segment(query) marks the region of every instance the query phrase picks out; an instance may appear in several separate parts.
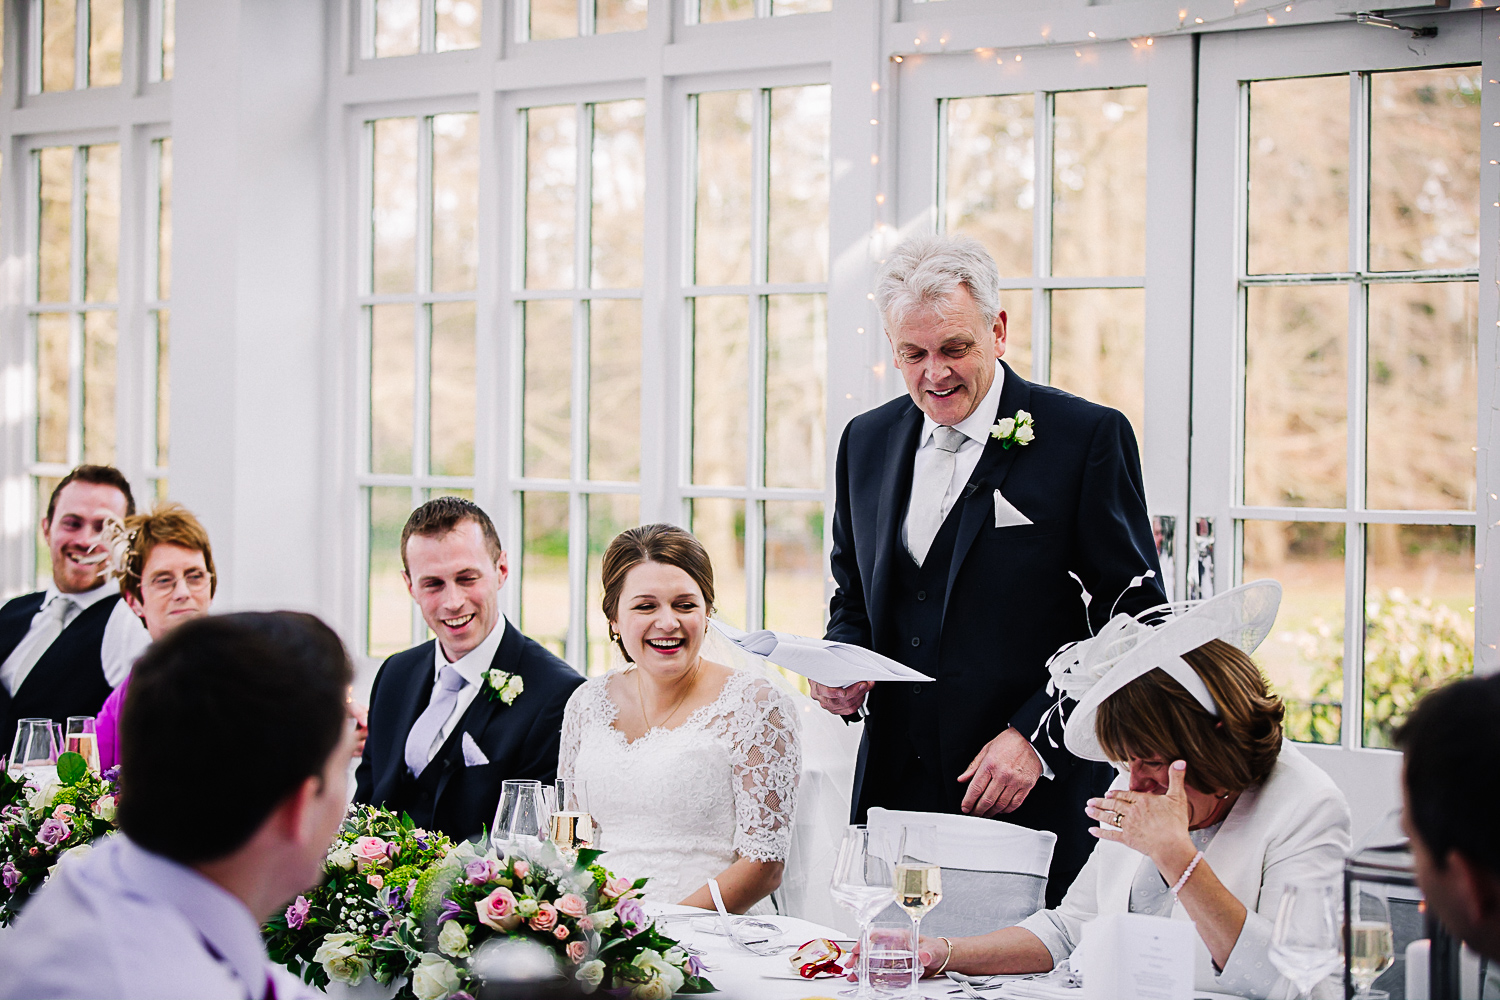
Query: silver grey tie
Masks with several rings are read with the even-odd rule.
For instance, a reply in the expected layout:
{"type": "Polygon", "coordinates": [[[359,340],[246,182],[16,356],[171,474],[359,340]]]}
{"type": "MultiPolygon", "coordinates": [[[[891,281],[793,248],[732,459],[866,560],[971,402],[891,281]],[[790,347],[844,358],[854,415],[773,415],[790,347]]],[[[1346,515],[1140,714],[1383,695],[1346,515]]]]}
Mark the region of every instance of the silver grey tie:
{"type": "Polygon", "coordinates": [[[944,504],[949,491],[956,462],[956,453],[966,439],[962,432],[948,426],[940,425],[933,430],[934,443],[937,450],[929,469],[922,479],[913,483],[907,527],[907,549],[918,565],[922,564],[948,511],[944,504]]]}

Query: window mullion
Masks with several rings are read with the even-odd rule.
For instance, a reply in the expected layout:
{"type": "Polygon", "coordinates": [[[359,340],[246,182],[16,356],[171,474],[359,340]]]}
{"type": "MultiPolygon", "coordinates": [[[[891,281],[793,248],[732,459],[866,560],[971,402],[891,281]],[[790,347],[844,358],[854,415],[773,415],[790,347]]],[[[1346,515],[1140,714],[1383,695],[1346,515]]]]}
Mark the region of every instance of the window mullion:
{"type": "Polygon", "coordinates": [[[420,0],[419,43],[419,51],[423,53],[432,53],[436,51],[436,13],[434,0],[420,0]]]}
{"type": "Polygon", "coordinates": [[[1045,281],[1051,274],[1052,246],[1053,94],[1038,90],[1034,95],[1033,274],[1037,283],[1032,292],[1032,381],[1044,384],[1051,384],[1051,293],[1044,288],[1045,281]]]}
{"type": "Polygon", "coordinates": [[[90,0],[77,0],[75,19],[75,89],[86,89],[90,86],[89,75],[90,0]]]}
{"type": "Polygon", "coordinates": [[[432,281],[433,169],[433,117],[424,116],[418,119],[416,160],[417,170],[415,286],[420,300],[414,305],[413,330],[414,358],[412,472],[416,477],[426,475],[430,469],[431,307],[422,299],[430,292],[432,281]]]}

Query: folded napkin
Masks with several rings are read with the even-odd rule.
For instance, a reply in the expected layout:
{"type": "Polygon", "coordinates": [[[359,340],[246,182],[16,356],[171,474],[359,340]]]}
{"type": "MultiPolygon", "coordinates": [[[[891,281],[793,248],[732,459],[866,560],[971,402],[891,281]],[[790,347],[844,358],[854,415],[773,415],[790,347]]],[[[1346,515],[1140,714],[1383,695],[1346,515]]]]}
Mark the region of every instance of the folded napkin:
{"type": "Polygon", "coordinates": [[[927,682],[935,679],[882,655],[854,644],[799,636],[768,630],[747,633],[710,618],[710,623],[718,632],[745,652],[829,687],[843,687],[859,681],[904,681],[927,682]]]}

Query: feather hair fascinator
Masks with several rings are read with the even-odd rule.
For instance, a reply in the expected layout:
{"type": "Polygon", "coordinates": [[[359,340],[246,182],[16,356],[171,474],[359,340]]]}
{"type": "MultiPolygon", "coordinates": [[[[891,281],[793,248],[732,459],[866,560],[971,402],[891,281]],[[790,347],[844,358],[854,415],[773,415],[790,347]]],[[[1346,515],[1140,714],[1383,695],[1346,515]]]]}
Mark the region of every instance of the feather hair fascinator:
{"type": "Polygon", "coordinates": [[[1077,702],[1064,724],[1064,741],[1068,750],[1080,758],[1107,762],[1108,757],[1096,738],[1095,719],[1099,706],[1125,685],[1158,667],[1180,683],[1213,717],[1221,714],[1206,684],[1182,655],[1217,638],[1251,655],[1273,628],[1282,595],[1281,585],[1272,579],[1246,584],[1207,599],[1158,606],[1136,615],[1117,614],[1093,637],[1064,647],[1049,661],[1049,691],[1077,702]]]}
{"type": "Polygon", "coordinates": [[[100,542],[105,551],[105,561],[111,575],[123,579],[127,574],[129,557],[140,528],[130,529],[118,518],[111,514],[105,517],[100,542]]]}

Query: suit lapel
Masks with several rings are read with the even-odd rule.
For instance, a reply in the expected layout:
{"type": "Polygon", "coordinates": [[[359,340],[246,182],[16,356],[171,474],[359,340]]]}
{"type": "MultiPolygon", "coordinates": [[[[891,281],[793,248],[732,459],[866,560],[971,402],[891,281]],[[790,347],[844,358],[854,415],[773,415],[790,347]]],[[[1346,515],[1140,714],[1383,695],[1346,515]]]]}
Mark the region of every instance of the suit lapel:
{"type": "Polygon", "coordinates": [[[386,758],[386,767],[376,783],[378,801],[392,794],[399,785],[402,771],[405,767],[405,743],[412,727],[429,702],[435,679],[435,640],[431,640],[413,650],[414,661],[410,662],[405,674],[391,679],[396,682],[399,691],[394,700],[400,708],[389,729],[398,741],[386,758]]]}
{"type": "MultiPolygon", "coordinates": [[[[498,709],[508,707],[497,699],[492,698],[481,681],[481,689],[470,704],[453,732],[440,750],[437,758],[443,762],[433,800],[435,809],[451,776],[464,764],[462,752],[462,736],[467,733],[477,745],[483,746],[480,738],[498,709]]],[[[488,669],[498,669],[510,673],[516,673],[519,666],[520,645],[511,634],[511,627],[507,619],[502,618],[501,626],[506,630],[488,669]]]]}
{"type": "MultiPolygon", "coordinates": [[[[1007,449],[999,442],[990,437],[960,501],[963,506],[944,593],[944,613],[958,572],[971,546],[993,511],[992,493],[1001,487],[1022,448],[1017,445],[1007,449]]],[[[1029,406],[1030,386],[1002,362],[1005,374],[996,420],[1029,406]]]]}
{"type": "Polygon", "coordinates": [[[884,612],[885,582],[890,578],[891,562],[900,546],[900,522],[906,510],[905,502],[911,492],[913,465],[924,414],[913,403],[909,403],[905,413],[892,425],[887,438],[887,454],[892,457],[886,463],[880,489],[878,514],[876,524],[876,548],[874,568],[870,586],[869,613],[872,621],[884,612]]]}

